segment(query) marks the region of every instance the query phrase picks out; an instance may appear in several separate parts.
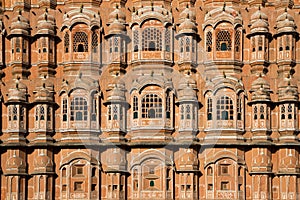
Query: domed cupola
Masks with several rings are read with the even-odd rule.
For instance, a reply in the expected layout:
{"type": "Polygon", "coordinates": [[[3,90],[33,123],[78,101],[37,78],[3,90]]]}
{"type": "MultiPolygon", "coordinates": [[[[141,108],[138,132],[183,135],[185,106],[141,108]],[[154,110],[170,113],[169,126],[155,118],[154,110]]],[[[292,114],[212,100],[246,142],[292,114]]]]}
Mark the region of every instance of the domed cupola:
{"type": "Polygon", "coordinates": [[[293,101],[297,102],[299,98],[298,95],[298,89],[297,85],[292,82],[294,80],[289,79],[281,82],[278,86],[278,101],[282,102],[283,101],[293,101]]]}
{"type": "Polygon", "coordinates": [[[197,32],[197,27],[195,23],[194,23],[190,17],[190,15],[187,15],[186,17],[179,26],[178,33],[181,34],[196,34],[197,32]]]}
{"type": "Polygon", "coordinates": [[[55,33],[55,18],[50,14],[49,14],[47,9],[46,8],[45,13],[38,17],[37,32],[37,34],[54,35],[55,33]]]}
{"type": "Polygon", "coordinates": [[[125,91],[126,91],[124,83],[120,81],[121,82],[117,83],[114,81],[114,83],[110,84],[108,87],[108,93],[107,102],[114,102],[118,101],[121,102],[125,101],[125,91]]]}
{"type": "Polygon", "coordinates": [[[20,10],[18,16],[12,19],[11,24],[11,31],[10,35],[22,35],[29,36],[29,32],[30,28],[29,20],[26,17],[22,16],[22,12],[20,10]]]}
{"type": "Polygon", "coordinates": [[[184,22],[188,17],[191,21],[195,22],[196,18],[195,12],[190,9],[189,10],[188,4],[185,9],[179,14],[179,21],[180,23],[184,22]]]}
{"type": "Polygon", "coordinates": [[[178,97],[179,101],[197,101],[196,92],[196,82],[191,78],[185,78],[181,79],[179,84],[178,91],[178,97]]]}
{"type": "Polygon", "coordinates": [[[13,156],[9,158],[6,162],[6,174],[25,174],[26,172],[26,164],[24,160],[20,157],[15,154],[13,154],[13,156]]]}
{"type": "Polygon", "coordinates": [[[35,91],[34,92],[35,102],[53,102],[54,96],[54,85],[49,81],[46,80],[48,79],[43,78],[36,87],[35,91]]]}
{"type": "Polygon", "coordinates": [[[35,173],[39,173],[52,172],[53,170],[53,164],[52,160],[48,156],[43,153],[40,154],[35,158],[34,163],[34,171],[35,173]]]}
{"type": "Polygon", "coordinates": [[[260,76],[252,83],[250,92],[252,93],[252,102],[259,101],[269,101],[271,100],[270,95],[271,92],[269,83],[263,78],[260,76]]]}
{"type": "Polygon", "coordinates": [[[19,79],[16,80],[12,82],[9,90],[7,95],[8,95],[7,103],[14,102],[27,102],[27,86],[19,79]]]}
{"type": "Polygon", "coordinates": [[[254,157],[252,161],[252,172],[267,172],[272,170],[272,164],[270,156],[268,154],[269,154],[268,150],[262,149],[258,150],[259,152],[260,150],[259,154],[254,157]],[[266,153],[265,151],[267,151],[267,154],[266,153]]]}
{"type": "Polygon", "coordinates": [[[124,34],[126,31],[126,16],[122,10],[121,11],[117,5],[116,8],[113,12],[112,11],[109,15],[109,24],[108,22],[109,28],[108,35],[113,34],[124,34]]]}
{"type": "Polygon", "coordinates": [[[264,33],[269,32],[269,28],[268,17],[266,14],[261,11],[260,6],[258,11],[257,11],[251,16],[250,21],[251,21],[250,28],[250,32],[253,33],[264,33]]]}
{"type": "Polygon", "coordinates": [[[277,34],[286,33],[295,32],[296,25],[294,21],[294,19],[285,9],[285,12],[277,17],[276,22],[276,26],[275,28],[277,32],[277,34]]]}

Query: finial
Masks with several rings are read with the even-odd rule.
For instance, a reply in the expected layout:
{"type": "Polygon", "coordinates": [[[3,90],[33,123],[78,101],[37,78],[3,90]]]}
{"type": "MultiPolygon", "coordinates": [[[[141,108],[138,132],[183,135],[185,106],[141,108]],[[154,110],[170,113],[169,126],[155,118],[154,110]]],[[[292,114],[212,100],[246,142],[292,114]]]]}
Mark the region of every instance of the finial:
{"type": "Polygon", "coordinates": [[[47,15],[45,12],[45,20],[47,21],[48,20],[47,15]]]}
{"type": "Polygon", "coordinates": [[[226,75],[224,71],[223,72],[223,77],[226,78],[226,75]]]}
{"type": "Polygon", "coordinates": [[[151,74],[152,78],[154,74],[154,71],[152,71],[151,74]]]}
{"type": "Polygon", "coordinates": [[[118,14],[116,14],[116,18],[118,21],[119,17],[118,14]]]}
{"type": "Polygon", "coordinates": [[[16,89],[19,89],[19,85],[20,84],[16,83],[16,89]]]}
{"type": "Polygon", "coordinates": [[[285,12],[287,12],[287,6],[285,9],[285,12]]]}
{"type": "Polygon", "coordinates": [[[42,87],[45,88],[45,83],[43,83],[42,87]]]}
{"type": "Polygon", "coordinates": [[[290,79],[288,82],[288,86],[290,86],[291,82],[290,84],[290,79]]]}
{"type": "Polygon", "coordinates": [[[45,8],[45,12],[48,13],[48,8],[45,8]]]}
{"type": "Polygon", "coordinates": [[[20,8],[18,12],[19,12],[19,15],[22,15],[22,10],[20,8]]]}
{"type": "Polygon", "coordinates": [[[81,80],[82,76],[82,72],[79,73],[79,77],[81,80]]]}
{"type": "Polygon", "coordinates": [[[81,4],[80,11],[81,14],[83,11],[83,4],[81,4]]]}
{"type": "Polygon", "coordinates": [[[116,9],[120,8],[119,7],[118,3],[117,5],[116,3],[116,9]]]}
{"type": "Polygon", "coordinates": [[[224,1],[223,7],[223,11],[225,11],[226,6],[226,2],[224,1]]]}
{"type": "Polygon", "coordinates": [[[259,4],[258,10],[261,10],[261,6],[259,4]]]}
{"type": "Polygon", "coordinates": [[[189,6],[190,5],[186,4],[186,8],[189,8],[189,6]]]}

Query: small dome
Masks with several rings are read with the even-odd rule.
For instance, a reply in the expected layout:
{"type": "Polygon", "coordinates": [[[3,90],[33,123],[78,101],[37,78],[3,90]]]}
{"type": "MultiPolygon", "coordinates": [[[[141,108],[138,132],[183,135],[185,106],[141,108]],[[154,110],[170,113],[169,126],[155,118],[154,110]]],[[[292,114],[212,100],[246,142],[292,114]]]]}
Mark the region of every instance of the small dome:
{"type": "Polygon", "coordinates": [[[125,91],[126,91],[124,83],[122,82],[117,83],[114,81],[115,82],[111,84],[107,87],[109,88],[107,100],[109,102],[121,102],[125,101],[125,91]]]}
{"type": "Polygon", "coordinates": [[[251,25],[250,27],[251,33],[260,32],[269,32],[269,26],[267,14],[263,13],[260,9],[254,13],[251,17],[251,25]]]}
{"type": "Polygon", "coordinates": [[[117,7],[114,11],[109,14],[109,22],[112,23],[117,19],[120,23],[125,23],[126,21],[126,16],[124,12],[117,7]]]}
{"type": "Polygon", "coordinates": [[[37,171],[52,171],[53,166],[53,162],[52,161],[48,156],[44,154],[41,154],[37,156],[34,161],[34,170],[37,171]]]}
{"type": "Polygon", "coordinates": [[[196,33],[197,31],[197,27],[194,22],[190,21],[192,20],[188,18],[189,19],[184,20],[179,26],[179,33],[196,33]]]}
{"type": "Polygon", "coordinates": [[[280,163],[280,167],[282,170],[286,170],[291,169],[299,168],[298,161],[297,157],[291,154],[288,155],[288,156],[282,159],[280,163]]]}
{"type": "Polygon", "coordinates": [[[38,17],[38,23],[37,27],[38,31],[37,34],[49,34],[54,35],[55,29],[55,18],[46,11],[45,13],[38,17]]]}
{"type": "Polygon", "coordinates": [[[6,168],[9,173],[25,173],[26,169],[26,164],[24,160],[18,156],[16,156],[15,154],[7,160],[6,164],[6,168]]]}
{"type": "Polygon", "coordinates": [[[126,30],[125,24],[126,20],[126,16],[125,15],[122,11],[117,8],[111,13],[110,12],[109,19],[109,34],[121,34],[125,32],[126,30]]]}
{"type": "Polygon", "coordinates": [[[265,154],[262,151],[262,153],[254,158],[252,166],[254,167],[261,168],[270,168],[272,165],[270,157],[265,154]]]}
{"type": "Polygon", "coordinates": [[[8,102],[25,102],[27,99],[27,86],[20,81],[21,80],[17,80],[14,82],[12,82],[10,88],[8,92],[8,102]]]}
{"type": "Polygon", "coordinates": [[[279,86],[278,91],[278,101],[282,102],[283,101],[298,101],[298,89],[296,85],[291,85],[289,81],[288,82],[286,85],[279,86]]]}
{"type": "Polygon", "coordinates": [[[11,34],[18,34],[29,35],[29,31],[30,27],[29,20],[23,16],[21,15],[21,11],[18,16],[12,19],[11,26],[11,34]]]}
{"type": "Polygon", "coordinates": [[[250,91],[252,94],[252,101],[270,101],[271,99],[270,94],[271,92],[269,83],[264,79],[262,77],[258,77],[252,84],[252,86],[250,91]]]}
{"type": "Polygon", "coordinates": [[[35,101],[42,101],[51,102],[53,101],[54,87],[51,81],[47,81],[46,79],[41,80],[43,81],[39,81],[39,83],[36,88],[34,92],[35,96],[35,101]]]}
{"type": "Polygon", "coordinates": [[[296,30],[295,31],[296,26],[294,20],[294,19],[287,11],[277,17],[276,22],[276,26],[275,28],[277,29],[277,33],[288,32],[295,32],[296,30]]]}
{"type": "Polygon", "coordinates": [[[180,13],[179,18],[180,19],[178,20],[183,21],[189,18],[190,19],[194,21],[195,19],[196,21],[196,16],[194,12],[187,7],[180,13]]]}
{"type": "Polygon", "coordinates": [[[179,84],[178,93],[178,97],[179,101],[197,101],[196,91],[195,90],[196,86],[196,82],[193,79],[189,78],[182,78],[179,84]]]}

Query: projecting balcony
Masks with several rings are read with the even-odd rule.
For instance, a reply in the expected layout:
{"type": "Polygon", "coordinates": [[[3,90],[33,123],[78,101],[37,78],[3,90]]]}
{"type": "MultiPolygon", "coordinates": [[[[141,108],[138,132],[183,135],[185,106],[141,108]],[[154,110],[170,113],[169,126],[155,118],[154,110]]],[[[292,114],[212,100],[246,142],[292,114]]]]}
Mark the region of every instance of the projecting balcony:
{"type": "Polygon", "coordinates": [[[144,63],[142,62],[156,63],[154,62],[169,64],[167,63],[171,64],[173,59],[172,53],[168,51],[134,51],[136,52],[132,52],[132,63],[144,63]]]}

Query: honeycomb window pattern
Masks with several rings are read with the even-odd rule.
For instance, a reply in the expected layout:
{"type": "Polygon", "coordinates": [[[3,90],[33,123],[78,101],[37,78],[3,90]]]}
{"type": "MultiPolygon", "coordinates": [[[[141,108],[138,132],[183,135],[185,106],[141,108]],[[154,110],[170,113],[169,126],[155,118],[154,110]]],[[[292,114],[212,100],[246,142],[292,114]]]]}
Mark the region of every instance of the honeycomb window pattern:
{"type": "Polygon", "coordinates": [[[207,52],[211,52],[212,50],[212,34],[210,30],[208,33],[207,31],[206,38],[206,50],[207,52]]]}
{"type": "Polygon", "coordinates": [[[225,30],[222,30],[217,33],[216,48],[217,51],[231,51],[231,35],[229,31],[225,30]]]}
{"type": "Polygon", "coordinates": [[[76,52],[88,52],[88,37],[86,33],[82,32],[75,32],[73,40],[73,51],[76,52]]]}
{"type": "Polygon", "coordinates": [[[162,35],[160,31],[157,28],[151,27],[144,29],[142,36],[142,50],[145,51],[161,51],[162,49],[162,35]]]}
{"type": "Polygon", "coordinates": [[[71,102],[71,110],[70,108],[71,113],[70,118],[71,121],[86,121],[87,119],[88,111],[87,100],[85,98],[81,97],[74,97],[72,101],[71,102]]]}
{"type": "Polygon", "coordinates": [[[142,118],[162,118],[162,100],[158,95],[154,94],[146,94],[142,100],[142,118]]]}
{"type": "Polygon", "coordinates": [[[233,102],[231,98],[227,96],[222,96],[217,102],[217,120],[233,120],[233,102]]]}

